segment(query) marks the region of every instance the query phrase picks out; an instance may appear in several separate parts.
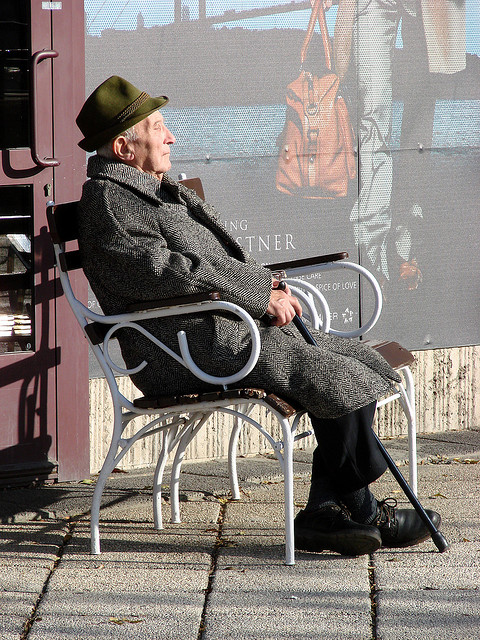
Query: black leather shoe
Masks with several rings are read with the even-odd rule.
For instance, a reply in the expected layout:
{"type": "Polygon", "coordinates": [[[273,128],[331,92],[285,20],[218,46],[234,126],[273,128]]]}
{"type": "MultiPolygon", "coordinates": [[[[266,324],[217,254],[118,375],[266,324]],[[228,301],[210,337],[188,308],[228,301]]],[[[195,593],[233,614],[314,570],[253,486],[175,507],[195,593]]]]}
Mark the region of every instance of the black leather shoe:
{"type": "MultiPolygon", "coordinates": [[[[377,508],[377,517],[374,523],[380,531],[382,539],[382,547],[398,548],[416,545],[430,537],[430,533],[428,529],[414,509],[396,509],[397,501],[391,498],[386,500],[379,502],[377,508]]],[[[440,515],[436,512],[431,510],[425,510],[436,527],[440,525],[441,519],[440,515]]]]}
{"type": "Polygon", "coordinates": [[[380,533],[376,526],[360,524],[353,521],[347,511],[339,506],[332,504],[316,510],[307,511],[303,510],[298,513],[295,519],[295,547],[300,550],[313,551],[319,552],[325,550],[335,551],[343,555],[354,556],[372,553],[380,547],[382,541],[380,533]]]}

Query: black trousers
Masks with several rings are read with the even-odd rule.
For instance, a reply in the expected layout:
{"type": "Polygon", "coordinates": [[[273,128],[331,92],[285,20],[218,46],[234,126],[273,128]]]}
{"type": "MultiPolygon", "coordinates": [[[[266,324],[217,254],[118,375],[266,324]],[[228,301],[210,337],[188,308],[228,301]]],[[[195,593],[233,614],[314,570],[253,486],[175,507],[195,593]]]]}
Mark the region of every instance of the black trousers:
{"type": "Polygon", "coordinates": [[[313,453],[312,474],[312,486],[317,478],[328,478],[335,489],[339,494],[350,493],[368,485],[386,472],[387,466],[372,432],[372,425],[376,408],[376,401],[362,408],[339,418],[329,419],[320,419],[312,415],[310,417],[318,445],[313,453]]]}

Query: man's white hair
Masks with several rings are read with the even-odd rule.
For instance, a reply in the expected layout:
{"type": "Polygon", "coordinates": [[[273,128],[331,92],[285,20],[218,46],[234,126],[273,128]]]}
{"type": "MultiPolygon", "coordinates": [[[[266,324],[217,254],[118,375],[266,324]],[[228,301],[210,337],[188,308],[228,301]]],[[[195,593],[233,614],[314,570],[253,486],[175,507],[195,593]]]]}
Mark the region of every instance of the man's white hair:
{"type": "Polygon", "coordinates": [[[134,125],[128,129],[115,137],[97,149],[96,154],[108,159],[116,159],[117,157],[113,151],[113,141],[120,136],[124,137],[130,141],[135,141],[138,139],[138,135],[135,129],[135,125],[134,125]]]}

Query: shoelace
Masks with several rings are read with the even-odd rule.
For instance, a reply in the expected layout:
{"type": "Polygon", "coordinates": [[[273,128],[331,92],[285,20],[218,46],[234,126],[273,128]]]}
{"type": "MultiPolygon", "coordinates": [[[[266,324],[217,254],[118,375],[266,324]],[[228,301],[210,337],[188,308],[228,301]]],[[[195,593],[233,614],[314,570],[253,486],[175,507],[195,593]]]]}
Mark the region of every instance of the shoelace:
{"type": "Polygon", "coordinates": [[[388,498],[378,503],[378,510],[379,514],[377,518],[377,526],[382,525],[390,526],[390,524],[394,525],[396,519],[395,510],[398,504],[396,498],[388,498]]]}

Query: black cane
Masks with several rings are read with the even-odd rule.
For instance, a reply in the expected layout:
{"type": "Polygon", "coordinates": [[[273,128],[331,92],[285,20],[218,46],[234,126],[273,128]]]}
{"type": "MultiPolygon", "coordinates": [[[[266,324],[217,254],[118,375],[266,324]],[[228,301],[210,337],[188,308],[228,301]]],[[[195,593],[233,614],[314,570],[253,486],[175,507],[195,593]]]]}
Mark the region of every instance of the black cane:
{"type": "MultiPolygon", "coordinates": [[[[433,541],[438,550],[442,553],[448,549],[449,545],[442,533],[436,527],[421,504],[413,491],[375,432],[373,431],[374,437],[385,460],[388,467],[417,513],[428,529],[431,535],[433,541]]],[[[300,317],[297,315],[293,318],[293,322],[305,340],[311,344],[317,346],[315,339],[300,317]]],[[[286,284],[280,281],[279,288],[284,289],[286,284]]]]}

